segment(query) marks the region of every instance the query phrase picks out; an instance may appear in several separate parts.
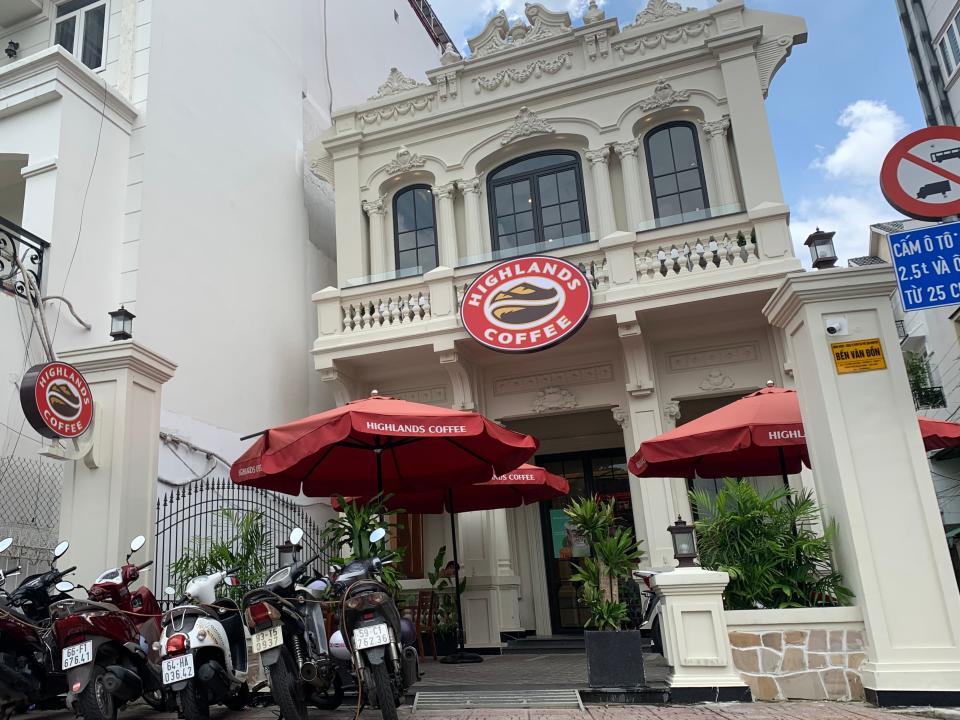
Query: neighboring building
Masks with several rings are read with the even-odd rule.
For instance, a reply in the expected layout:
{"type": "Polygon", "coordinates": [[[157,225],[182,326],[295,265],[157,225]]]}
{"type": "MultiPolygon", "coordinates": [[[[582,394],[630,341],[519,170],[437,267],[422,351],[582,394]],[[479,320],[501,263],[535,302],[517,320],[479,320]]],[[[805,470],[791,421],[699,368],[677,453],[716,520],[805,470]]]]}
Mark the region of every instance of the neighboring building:
{"type": "MultiPolygon", "coordinates": [[[[698,12],[664,0],[650,0],[633,19],[605,18],[594,2],[576,27],[567,14],[528,3],[525,20],[512,23],[500,12],[469,42],[470,58],[446,52],[425,83],[393,71],[372,100],[334,112],[334,128],[307,150],[316,167],[335,169],[337,279],[313,295],[320,323],[312,354],[321,379],[341,402],[378,392],[456,408],[474,409],[542,441],[534,461],[569,478],[574,493],[596,492],[617,498],[617,511],[644,542],[648,565],[668,567],[674,558],[667,528],[679,514],[690,518],[685,480],[628,478],[625,462],[640,442],[766,385],[793,383],[781,339],[760,311],[785,275],[797,270],[764,102],[774,74],[807,33],[802,18],[747,9],[742,0],[728,0],[698,12]],[[574,337],[541,353],[509,355],[489,350],[467,335],[457,315],[467,285],[499,259],[536,253],[562,257],[584,269],[594,290],[591,316],[574,337]]],[[[582,628],[568,563],[553,540],[563,530],[562,499],[549,508],[529,507],[461,516],[468,644],[499,645],[501,634],[533,631],[544,636],[582,628]]],[[[409,517],[411,572],[415,578],[449,536],[444,517],[409,517]]]]}
{"type": "MultiPolygon", "coordinates": [[[[284,2],[161,0],[2,0],[0,8],[0,78],[0,217],[27,232],[19,254],[36,274],[44,295],[64,295],[93,330],[83,329],[57,301],[46,306],[57,352],[109,342],[107,313],[123,304],[135,314],[134,338],[178,364],[177,376],[164,388],[162,429],[232,461],[240,452],[239,437],[332,405],[330,395],[316,379],[307,355],[313,336],[309,292],[335,280],[333,190],[304,166],[304,147],[329,125],[332,106],[361,102],[390,69],[384,53],[369,52],[369,47],[390,47],[390,59],[419,74],[438,64],[445,33],[425,0],[291,0],[284,2]]],[[[10,489],[21,465],[4,464],[8,456],[35,457],[42,444],[21,416],[16,387],[26,367],[43,358],[27,303],[7,292],[0,295],[0,373],[5,385],[0,397],[0,488],[10,489]]],[[[176,484],[209,471],[223,477],[227,468],[183,445],[162,448],[159,475],[176,484]]],[[[3,266],[4,290],[15,292],[21,279],[3,266]]]]}
{"type": "Polygon", "coordinates": [[[960,0],[895,0],[906,42],[908,54],[915,77],[923,111],[928,125],[951,125],[956,123],[956,113],[960,108],[960,89],[957,84],[960,73],[960,22],[957,17],[960,12],[960,0]]]}

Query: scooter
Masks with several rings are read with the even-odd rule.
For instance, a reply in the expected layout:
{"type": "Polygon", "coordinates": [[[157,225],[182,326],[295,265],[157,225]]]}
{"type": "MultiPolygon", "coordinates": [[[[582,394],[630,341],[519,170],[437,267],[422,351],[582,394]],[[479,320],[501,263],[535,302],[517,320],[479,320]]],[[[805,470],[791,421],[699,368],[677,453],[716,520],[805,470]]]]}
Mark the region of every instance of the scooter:
{"type": "Polygon", "coordinates": [[[660,615],[661,607],[660,599],[653,589],[652,580],[658,573],[658,571],[637,569],[632,572],[633,579],[643,583],[642,594],[643,600],[642,611],[639,628],[649,634],[651,652],[663,654],[662,636],[660,615]]]}
{"type": "MultiPolygon", "coordinates": [[[[322,577],[308,582],[306,576],[309,566],[320,557],[315,556],[305,561],[295,561],[272,574],[262,588],[247,593],[243,599],[244,618],[251,631],[252,651],[258,654],[268,677],[271,692],[285,720],[306,720],[308,702],[323,710],[333,710],[342,703],[343,691],[335,663],[329,653],[321,603],[330,584],[322,577]]],[[[298,546],[303,537],[303,529],[297,528],[291,532],[290,543],[298,546]]]]}
{"type": "MultiPolygon", "coordinates": [[[[260,677],[258,656],[248,656],[249,633],[237,603],[227,598],[216,599],[216,588],[221,584],[237,586],[234,569],[198,576],[187,584],[185,593],[163,617],[163,634],[160,641],[162,680],[177,695],[181,712],[185,720],[204,720],[209,717],[210,704],[222,703],[233,710],[242,710],[251,698],[250,685],[260,677]]],[[[174,588],[166,588],[167,595],[174,595],[174,588]]]]}
{"type": "Polygon", "coordinates": [[[156,709],[165,709],[171,704],[162,684],[158,651],[153,645],[161,636],[161,610],[152,592],[145,586],[131,592],[130,587],[154,561],[149,561],[138,566],[130,563],[130,557],[145,544],[145,537],[139,536],[132,541],[124,565],[103,572],[88,590],[88,599],[63,600],[51,606],[55,636],[61,650],[61,669],[67,673],[67,706],[87,720],[115,720],[118,712],[126,703],[142,696],[147,703],[156,709]]]}
{"type": "MultiPolygon", "coordinates": [[[[59,704],[59,695],[66,692],[65,677],[53,661],[56,652],[49,634],[50,621],[49,604],[64,597],[74,586],[62,578],[76,569],[56,570],[56,560],[67,551],[69,544],[63,541],[54,549],[50,571],[29,576],[12,593],[4,589],[7,578],[19,575],[20,567],[5,573],[0,570],[0,718],[5,719],[34,705],[51,709],[59,704]]],[[[0,541],[0,552],[7,550],[12,544],[11,537],[0,541]]]]}
{"type": "MultiPolygon", "coordinates": [[[[376,577],[384,565],[392,561],[382,562],[377,556],[369,559],[359,559],[345,566],[334,582],[334,593],[341,598],[340,638],[352,656],[356,675],[365,703],[379,709],[384,720],[397,720],[397,709],[408,688],[420,679],[418,653],[412,645],[404,642],[404,628],[399,611],[387,587],[376,577]]],[[[386,538],[386,530],[378,528],[370,534],[371,547],[386,538]]]]}

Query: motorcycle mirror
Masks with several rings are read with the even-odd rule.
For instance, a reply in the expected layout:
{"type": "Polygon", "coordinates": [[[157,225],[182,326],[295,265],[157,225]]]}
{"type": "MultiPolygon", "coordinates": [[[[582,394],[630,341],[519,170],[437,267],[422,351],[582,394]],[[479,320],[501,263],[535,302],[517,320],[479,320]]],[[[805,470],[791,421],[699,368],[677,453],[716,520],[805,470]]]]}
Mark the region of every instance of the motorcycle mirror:
{"type": "Polygon", "coordinates": [[[377,528],[370,533],[369,539],[371,543],[375,543],[379,542],[385,538],[387,533],[385,529],[381,527],[382,528],[377,528]]]}
{"type": "Polygon", "coordinates": [[[130,548],[131,554],[137,551],[143,547],[146,541],[145,537],[142,535],[138,535],[131,541],[130,548]]]}
{"type": "Polygon", "coordinates": [[[8,537],[0,541],[0,553],[6,550],[12,545],[13,541],[12,537],[8,537]]]}
{"type": "Polygon", "coordinates": [[[167,586],[164,590],[164,594],[172,597],[176,595],[176,593],[175,589],[171,586],[167,586]]]}
{"type": "Polygon", "coordinates": [[[62,593],[66,593],[71,592],[76,587],[71,581],[62,580],[55,585],[56,590],[62,593]]]}
{"type": "Polygon", "coordinates": [[[69,541],[62,541],[54,548],[53,555],[55,559],[59,558],[64,555],[69,547],[69,541]]]}
{"type": "Polygon", "coordinates": [[[292,530],[290,536],[290,543],[294,545],[299,545],[304,536],[304,532],[301,528],[297,527],[292,530]]]}
{"type": "Polygon", "coordinates": [[[231,587],[238,587],[240,584],[239,578],[235,576],[227,576],[224,580],[224,584],[231,587]]]}

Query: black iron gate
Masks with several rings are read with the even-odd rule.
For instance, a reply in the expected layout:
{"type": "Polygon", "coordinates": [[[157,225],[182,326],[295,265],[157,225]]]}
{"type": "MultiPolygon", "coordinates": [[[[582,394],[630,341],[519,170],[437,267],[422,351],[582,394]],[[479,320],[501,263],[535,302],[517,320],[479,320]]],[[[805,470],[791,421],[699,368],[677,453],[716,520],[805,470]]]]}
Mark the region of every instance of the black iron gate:
{"type": "Polygon", "coordinates": [[[157,501],[154,590],[158,598],[170,581],[170,565],[179,559],[186,546],[192,544],[203,553],[215,542],[230,539],[235,523],[225,520],[224,510],[231,510],[238,518],[254,512],[260,514],[266,533],[260,551],[268,574],[277,567],[277,545],[287,542],[292,528],[299,527],[304,530],[301,557],[307,558],[317,554],[322,555],[315,566],[325,572],[329,565],[329,559],[321,550],[319,535],[322,529],[304,508],[280,494],[255,488],[236,485],[227,478],[207,478],[181,486],[165,494],[157,501]]]}

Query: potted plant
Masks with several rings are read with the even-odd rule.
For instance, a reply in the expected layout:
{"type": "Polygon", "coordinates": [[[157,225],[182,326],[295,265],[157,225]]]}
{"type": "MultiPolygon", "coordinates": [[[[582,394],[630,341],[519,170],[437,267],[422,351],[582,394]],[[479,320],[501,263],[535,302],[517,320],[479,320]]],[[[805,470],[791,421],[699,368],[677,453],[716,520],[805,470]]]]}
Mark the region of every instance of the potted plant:
{"type": "MultiPolygon", "coordinates": [[[[440,547],[433,561],[433,570],[428,572],[428,579],[437,598],[437,604],[434,619],[434,628],[438,654],[444,656],[452,654],[457,648],[458,619],[453,587],[454,580],[453,575],[452,561],[445,563],[446,545],[440,547]]],[[[464,592],[466,584],[466,579],[462,579],[460,585],[460,593],[464,592]]]]}
{"type": "Polygon", "coordinates": [[[628,615],[627,605],[619,599],[619,581],[627,578],[644,554],[631,529],[618,526],[612,499],[603,501],[597,495],[572,501],[563,511],[589,545],[591,555],[574,564],[571,579],[580,584],[580,595],[589,612],[585,633],[589,685],[593,687],[636,689],[644,684],[641,630],[622,630],[628,615]]]}

